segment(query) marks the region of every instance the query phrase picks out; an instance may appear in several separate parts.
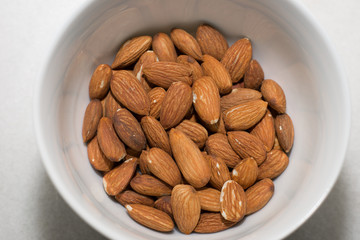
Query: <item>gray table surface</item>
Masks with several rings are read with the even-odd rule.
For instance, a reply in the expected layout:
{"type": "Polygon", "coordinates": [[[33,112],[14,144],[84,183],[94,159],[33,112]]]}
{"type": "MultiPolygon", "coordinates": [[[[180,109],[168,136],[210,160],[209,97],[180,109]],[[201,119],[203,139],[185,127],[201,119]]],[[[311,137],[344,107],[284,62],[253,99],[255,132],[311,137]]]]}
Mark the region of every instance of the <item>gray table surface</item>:
{"type": "MultiPolygon", "coordinates": [[[[103,239],[104,237],[95,231],[73,212],[57,192],[47,175],[41,161],[34,137],[32,109],[33,99],[33,88],[43,57],[47,52],[56,32],[60,29],[66,19],[79,9],[85,0],[76,1],[15,0],[11,1],[1,1],[0,14],[0,136],[0,239],[103,239]]],[[[337,1],[333,0],[302,0],[327,32],[334,44],[343,63],[348,76],[352,103],[352,126],[351,135],[344,165],[337,183],[324,203],[307,222],[291,235],[287,239],[359,239],[360,233],[360,147],[360,14],[360,1],[352,0],[337,1]]]]}

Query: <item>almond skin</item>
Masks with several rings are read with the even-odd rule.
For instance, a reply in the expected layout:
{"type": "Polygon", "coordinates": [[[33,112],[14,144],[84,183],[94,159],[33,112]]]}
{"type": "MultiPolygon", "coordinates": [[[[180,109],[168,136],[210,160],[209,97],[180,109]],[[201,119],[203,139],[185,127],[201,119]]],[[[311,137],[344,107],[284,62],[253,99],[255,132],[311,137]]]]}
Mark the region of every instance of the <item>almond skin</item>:
{"type": "Polygon", "coordinates": [[[183,64],[174,62],[155,62],[148,65],[143,68],[143,72],[147,80],[151,83],[158,86],[163,88],[168,89],[172,83],[177,82],[184,82],[190,85],[192,84],[192,75],[191,77],[192,72],[191,68],[183,64]]]}
{"type": "Polygon", "coordinates": [[[170,35],[173,42],[178,49],[185,54],[190,56],[197,60],[202,60],[202,54],[201,49],[198,43],[195,38],[184,30],[176,28],[172,30],[170,35]]]}
{"type": "Polygon", "coordinates": [[[150,110],[149,115],[152,116],[157,119],[160,117],[160,112],[163,100],[166,94],[166,92],[163,88],[159,87],[156,87],[151,90],[148,93],[150,100],[150,110]]]}
{"type": "Polygon", "coordinates": [[[166,214],[166,213],[155,208],[140,204],[127,204],[125,207],[127,210],[131,218],[133,219],[137,222],[149,228],[162,232],[169,232],[173,230],[174,226],[174,224],[172,220],[169,215],[166,214]]]}
{"type": "Polygon", "coordinates": [[[267,102],[260,100],[251,100],[253,101],[248,101],[240,104],[228,109],[223,112],[223,117],[226,129],[231,130],[246,130],[253,126],[260,121],[265,114],[267,109],[267,102]]]}
{"type": "Polygon", "coordinates": [[[245,102],[245,101],[261,99],[262,95],[260,92],[252,89],[244,88],[235,88],[228,94],[224,96],[222,96],[220,100],[221,112],[223,112],[228,109],[245,102]]]}
{"type": "Polygon", "coordinates": [[[231,222],[226,220],[222,217],[220,213],[202,213],[199,220],[198,224],[194,230],[194,232],[201,233],[213,233],[217,232],[222,231],[231,227],[236,224],[235,222],[231,222]]]}
{"type": "Polygon", "coordinates": [[[242,158],[247,158],[252,157],[257,163],[259,165],[265,160],[266,156],[266,152],[265,148],[263,144],[259,139],[245,131],[231,131],[233,132],[228,132],[228,140],[230,144],[236,153],[242,158]]]}
{"type": "Polygon", "coordinates": [[[219,212],[220,212],[220,191],[213,188],[203,188],[205,189],[198,190],[196,193],[200,200],[201,209],[206,211],[219,212]]]}
{"type": "Polygon", "coordinates": [[[237,183],[243,187],[243,189],[246,189],[254,184],[257,179],[258,173],[258,166],[256,161],[252,158],[244,158],[232,171],[232,180],[236,181],[237,183]]]}
{"type": "Polygon", "coordinates": [[[103,113],[102,106],[100,101],[96,99],[92,100],[91,100],[87,107],[85,111],[83,122],[82,130],[82,134],[83,142],[85,143],[92,139],[96,134],[97,129],[98,125],[103,113]]]}
{"type": "Polygon", "coordinates": [[[117,195],[125,189],[129,183],[136,169],[138,163],[138,159],[137,158],[133,158],[127,160],[104,175],[103,180],[104,189],[108,195],[113,196],[117,195]]]}
{"type": "Polygon", "coordinates": [[[232,180],[227,180],[229,181],[225,182],[222,188],[220,198],[221,214],[224,218],[225,219],[232,222],[238,222],[245,216],[246,210],[247,201],[245,193],[243,189],[239,184],[232,180]]]}
{"type": "Polygon", "coordinates": [[[279,143],[282,148],[286,153],[290,152],[291,149],[293,145],[294,139],[294,127],[291,119],[288,114],[284,113],[286,114],[277,115],[275,119],[275,128],[279,143]]]}
{"type": "Polygon", "coordinates": [[[174,187],[171,194],[171,203],[173,215],[178,228],[180,231],[186,234],[190,234],[195,228],[197,224],[200,217],[201,208],[200,201],[197,195],[195,190],[192,186],[188,185],[183,185],[181,184],[174,187]]]}
{"type": "Polygon", "coordinates": [[[176,82],[171,85],[168,90],[165,96],[161,107],[160,116],[160,122],[162,126],[166,129],[172,128],[173,127],[180,123],[185,116],[189,110],[192,104],[192,92],[191,87],[187,84],[183,82],[176,82]]]}
{"type": "Polygon", "coordinates": [[[216,133],[216,134],[211,135],[206,142],[206,146],[205,149],[208,154],[211,155],[218,157],[224,161],[228,167],[234,168],[241,160],[239,156],[234,151],[229,143],[228,139],[226,135],[220,133],[216,133]]]}
{"type": "Polygon", "coordinates": [[[143,131],[139,123],[136,119],[129,111],[124,108],[118,110],[115,114],[113,118],[113,123],[115,130],[120,138],[126,145],[135,150],[138,151],[145,149],[146,145],[146,139],[143,131]]]}
{"type": "Polygon", "coordinates": [[[102,151],[106,157],[110,160],[114,162],[117,162],[121,160],[125,157],[126,153],[125,147],[116,134],[115,129],[114,131],[112,120],[106,117],[104,117],[100,119],[97,130],[97,137],[99,145],[102,151]]]}
{"type": "Polygon", "coordinates": [[[244,76],[245,72],[248,68],[250,61],[252,57],[252,48],[250,40],[246,38],[244,38],[235,42],[225,53],[221,61],[222,65],[223,64],[230,74],[233,83],[240,81],[240,79],[244,76]]]}
{"type": "Polygon", "coordinates": [[[217,60],[213,57],[209,55],[204,55],[203,57],[203,61],[204,61],[201,66],[203,70],[204,75],[209,76],[213,79],[217,86],[219,90],[220,94],[226,94],[230,92],[232,88],[232,84],[231,77],[229,73],[225,67],[217,60]]]}
{"type": "Polygon", "coordinates": [[[279,84],[278,84],[273,80],[269,79],[265,79],[267,80],[264,80],[261,86],[261,92],[264,98],[269,104],[269,106],[281,114],[286,112],[286,100],[285,95],[282,89],[279,84]]]}
{"type": "Polygon", "coordinates": [[[256,89],[256,90],[259,89],[264,79],[264,74],[263,70],[261,66],[257,61],[253,59],[253,60],[250,61],[249,66],[244,76],[244,84],[245,88],[256,89]]]}
{"type": "Polygon", "coordinates": [[[267,152],[268,152],[273,149],[275,138],[275,133],[274,120],[270,111],[268,109],[266,113],[260,122],[252,129],[250,133],[260,139],[263,143],[267,152]]]}
{"type": "Polygon", "coordinates": [[[113,162],[106,158],[104,154],[102,152],[99,146],[98,141],[96,135],[89,143],[87,146],[88,159],[91,164],[96,170],[106,172],[111,170],[113,166],[113,162]]]}
{"type": "Polygon", "coordinates": [[[166,213],[171,217],[173,217],[172,209],[171,204],[171,196],[163,196],[159,198],[155,201],[154,207],[166,213]]]}
{"type": "Polygon", "coordinates": [[[279,150],[271,150],[267,155],[267,157],[263,163],[259,166],[258,179],[259,180],[266,178],[268,178],[273,179],[277,177],[287,168],[289,161],[288,157],[283,151],[279,150]]]}
{"type": "Polygon", "coordinates": [[[153,38],[152,45],[152,47],[154,51],[158,57],[160,61],[175,62],[176,62],[177,55],[174,44],[168,35],[164,33],[161,32],[156,34],[153,38]]]}
{"type": "Polygon", "coordinates": [[[171,188],[167,185],[161,181],[154,177],[149,175],[143,174],[144,175],[139,175],[134,177],[130,182],[130,184],[131,188],[137,192],[137,193],[149,196],[159,196],[170,195],[171,193],[171,188]]]}
{"type": "Polygon", "coordinates": [[[104,101],[104,116],[109,118],[112,119],[117,110],[121,109],[122,108],[119,102],[114,98],[112,92],[111,94],[111,90],[106,97],[104,101]]]}
{"type": "Polygon", "coordinates": [[[141,55],[149,49],[151,45],[152,39],[150,36],[140,36],[131,39],[125,42],[120,48],[117,54],[116,55],[115,59],[111,66],[112,70],[113,69],[123,68],[130,65],[136,61],[141,55]]]}
{"type": "Polygon", "coordinates": [[[187,66],[192,70],[192,74],[193,82],[194,82],[198,79],[204,75],[203,72],[203,71],[200,65],[193,57],[185,55],[180,55],[179,57],[178,55],[176,62],[181,63],[187,66]]]}
{"type": "Polygon", "coordinates": [[[157,177],[171,186],[174,186],[181,183],[181,174],[176,164],[169,154],[159,148],[151,148],[148,153],[146,157],[147,161],[147,166],[152,174],[153,174],[157,177]]]}
{"type": "Polygon", "coordinates": [[[94,71],[90,81],[89,88],[89,95],[91,99],[103,99],[107,94],[109,90],[111,77],[112,77],[112,71],[109,65],[105,64],[100,64],[94,71]]]}
{"type": "Polygon", "coordinates": [[[187,120],[183,120],[176,128],[176,129],[181,131],[193,141],[200,149],[203,148],[208,137],[208,133],[207,131],[201,124],[187,120]]]}
{"type": "Polygon", "coordinates": [[[131,111],[137,114],[142,115],[148,115],[150,110],[150,101],[148,95],[138,80],[133,74],[123,70],[114,72],[110,84],[111,90],[115,98],[122,104],[131,111]]]}
{"type": "Polygon", "coordinates": [[[218,60],[220,61],[229,47],[227,42],[223,35],[217,30],[209,25],[205,24],[201,24],[197,29],[196,36],[196,38],[199,44],[203,54],[206,54],[212,56],[218,60]]]}
{"type": "Polygon", "coordinates": [[[221,190],[222,187],[225,182],[231,179],[228,167],[222,159],[218,157],[209,155],[205,155],[206,159],[209,161],[211,169],[211,177],[209,183],[215,188],[219,190],[221,190]]]}
{"type": "Polygon", "coordinates": [[[168,135],[165,130],[162,126],[159,121],[157,121],[154,117],[148,116],[146,116],[141,119],[141,124],[149,145],[151,146],[149,147],[156,147],[161,149],[171,155],[172,154],[168,135]]]}
{"type": "Polygon", "coordinates": [[[202,77],[195,82],[192,87],[192,91],[193,103],[195,110],[202,121],[208,124],[215,124],[219,121],[220,113],[220,97],[217,86],[211,77],[202,77]]]}
{"type": "Polygon", "coordinates": [[[253,213],[263,208],[269,201],[273,195],[274,191],[274,185],[271,179],[267,178],[264,179],[258,182],[248,189],[247,189],[245,193],[247,198],[247,208],[246,215],[252,214],[253,213]]]}
{"type": "Polygon", "coordinates": [[[135,192],[131,190],[127,190],[123,192],[116,195],[115,198],[118,202],[124,206],[128,204],[139,204],[146,205],[151,207],[154,206],[154,201],[150,197],[144,196],[135,192]]]}

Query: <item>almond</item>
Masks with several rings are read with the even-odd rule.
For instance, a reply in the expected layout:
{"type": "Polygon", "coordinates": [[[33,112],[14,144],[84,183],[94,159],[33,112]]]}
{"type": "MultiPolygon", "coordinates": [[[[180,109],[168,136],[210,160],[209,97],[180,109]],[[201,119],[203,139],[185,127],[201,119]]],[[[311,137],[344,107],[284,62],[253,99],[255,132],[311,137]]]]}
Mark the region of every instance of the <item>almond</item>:
{"type": "Polygon", "coordinates": [[[262,141],[264,145],[267,152],[268,152],[273,149],[275,138],[275,133],[274,120],[270,111],[268,109],[266,113],[260,122],[252,129],[250,133],[255,136],[262,141]]]}
{"type": "Polygon", "coordinates": [[[133,158],[127,160],[104,175],[103,180],[103,185],[105,190],[108,195],[113,196],[117,195],[125,189],[129,183],[136,169],[136,167],[138,163],[138,159],[137,158],[133,158]]]}
{"type": "Polygon", "coordinates": [[[283,151],[279,150],[271,150],[267,155],[267,157],[263,163],[259,166],[258,179],[260,180],[266,178],[274,179],[278,176],[287,168],[289,161],[288,157],[283,151]]]}
{"type": "Polygon", "coordinates": [[[176,29],[176,28],[172,30],[170,35],[173,42],[178,49],[182,52],[192,57],[197,60],[202,60],[202,54],[201,49],[198,43],[195,38],[184,30],[182,29],[176,29]]]}
{"type": "Polygon", "coordinates": [[[171,217],[173,217],[172,209],[171,204],[171,196],[163,196],[159,198],[155,201],[154,207],[166,213],[171,217]]]}
{"type": "Polygon", "coordinates": [[[166,94],[166,92],[163,88],[159,87],[156,87],[151,90],[148,93],[150,100],[150,110],[149,115],[152,116],[157,119],[160,117],[160,112],[162,103],[164,98],[166,94]]]}
{"type": "Polygon", "coordinates": [[[171,129],[169,134],[170,138],[170,142],[173,154],[173,155],[180,170],[184,177],[190,184],[196,188],[204,187],[208,182],[210,178],[211,174],[209,165],[194,142],[189,138],[185,134],[179,130],[175,129],[171,129]]]}
{"type": "Polygon", "coordinates": [[[279,113],[285,113],[286,109],[286,100],[285,95],[282,89],[279,84],[278,84],[273,80],[269,79],[265,79],[267,80],[264,80],[261,86],[261,92],[263,96],[264,99],[268,102],[270,107],[277,111],[279,113]]]}
{"type": "Polygon", "coordinates": [[[98,141],[96,135],[89,143],[87,146],[88,159],[91,164],[96,170],[106,172],[111,170],[113,166],[113,162],[106,158],[104,154],[102,152],[98,144],[98,141]]]}
{"type": "Polygon", "coordinates": [[[107,94],[109,90],[111,77],[112,77],[112,71],[109,65],[105,64],[100,64],[94,71],[90,81],[89,88],[89,95],[91,99],[103,99],[107,94]]]}
{"type": "Polygon", "coordinates": [[[85,111],[83,122],[82,130],[82,134],[83,142],[87,142],[93,138],[96,134],[97,128],[103,112],[101,103],[99,100],[95,99],[91,100],[87,107],[85,111]]]}
{"type": "Polygon", "coordinates": [[[173,215],[178,228],[180,231],[186,234],[190,234],[196,226],[200,217],[201,208],[200,201],[197,195],[195,190],[192,186],[188,185],[183,185],[181,184],[174,187],[171,194],[171,203],[173,215]]]}
{"type": "Polygon", "coordinates": [[[206,211],[219,212],[220,212],[220,191],[213,188],[205,188],[203,189],[196,192],[196,193],[200,200],[201,209],[206,211]]]}
{"type": "Polygon", "coordinates": [[[210,184],[215,188],[219,190],[221,190],[221,189],[223,185],[226,181],[231,179],[230,176],[229,170],[227,166],[224,161],[220,158],[215,156],[207,155],[206,154],[205,158],[209,161],[211,169],[211,173],[210,184]]]}
{"type": "Polygon", "coordinates": [[[148,167],[147,162],[147,157],[148,151],[143,150],[140,155],[139,160],[139,164],[140,172],[143,174],[151,174],[151,173],[148,167]]]}
{"type": "Polygon", "coordinates": [[[191,68],[183,64],[174,62],[155,62],[144,67],[143,72],[147,80],[151,83],[158,86],[166,89],[169,88],[172,83],[177,82],[184,82],[190,85],[192,84],[192,75],[191,77],[192,72],[191,68]]]}
{"type": "Polygon", "coordinates": [[[174,226],[174,224],[172,220],[169,215],[166,214],[166,213],[155,208],[140,204],[128,204],[125,206],[131,218],[135,220],[137,222],[149,228],[162,232],[169,232],[173,230],[174,226]]]}
{"type": "Polygon", "coordinates": [[[235,88],[227,95],[221,97],[220,102],[221,110],[222,112],[228,109],[250,100],[256,100],[261,99],[262,95],[260,92],[252,89],[244,88],[235,88]]]}
{"type": "Polygon", "coordinates": [[[113,124],[117,134],[124,143],[131,148],[137,151],[140,151],[146,148],[146,139],[143,131],[139,123],[136,119],[129,111],[124,108],[118,110],[115,114],[113,118],[113,124]]]}
{"type": "Polygon", "coordinates": [[[206,129],[200,124],[189,120],[183,120],[176,128],[176,129],[181,131],[195,143],[200,149],[204,146],[206,141],[208,137],[208,133],[206,129]]]}
{"type": "Polygon", "coordinates": [[[130,184],[131,188],[137,192],[137,193],[149,196],[159,196],[170,195],[171,193],[171,188],[167,185],[161,181],[154,177],[149,175],[143,174],[144,175],[139,175],[134,177],[130,182],[130,184]]]}
{"type": "Polygon", "coordinates": [[[159,148],[163,150],[169,154],[172,154],[168,135],[165,130],[162,126],[159,121],[157,121],[154,117],[148,116],[146,116],[141,119],[141,124],[149,145],[151,146],[149,147],[155,147],[159,148]]]}
{"type": "Polygon", "coordinates": [[[217,133],[208,137],[208,140],[206,141],[206,145],[205,149],[208,154],[211,155],[218,157],[223,160],[226,164],[227,166],[232,168],[236,166],[240,161],[240,157],[236,154],[229,143],[228,139],[225,134],[217,133]]]}
{"type": "Polygon", "coordinates": [[[256,161],[252,158],[244,158],[232,171],[232,180],[236,181],[239,185],[241,185],[243,189],[246,189],[251,186],[256,182],[258,174],[258,166],[256,161]]]}
{"type": "Polygon", "coordinates": [[[133,71],[133,73],[135,76],[139,81],[143,87],[146,92],[148,92],[152,89],[152,85],[148,83],[144,77],[143,76],[143,68],[151,63],[159,61],[159,60],[154,51],[149,50],[142,54],[141,56],[135,65],[133,71]]]}
{"type": "Polygon", "coordinates": [[[223,115],[224,114],[220,113],[219,121],[217,123],[211,124],[207,124],[203,122],[202,123],[209,131],[215,133],[219,133],[226,134],[226,132],[225,125],[223,119],[223,115]]]}
{"type": "Polygon", "coordinates": [[[286,114],[277,115],[275,119],[275,128],[279,143],[282,148],[286,153],[290,152],[291,149],[293,145],[294,139],[294,129],[292,121],[288,114],[284,113],[286,114]]]}
{"type": "Polygon", "coordinates": [[[166,129],[172,128],[181,122],[181,121],[185,116],[192,105],[192,94],[191,87],[187,84],[183,82],[176,82],[171,85],[168,90],[165,96],[161,107],[160,116],[160,122],[162,126],[166,129]]]}
{"type": "Polygon", "coordinates": [[[127,108],[131,111],[137,114],[142,115],[148,115],[150,110],[150,101],[148,96],[146,92],[134,75],[128,72],[121,70],[114,73],[110,84],[111,90],[115,98],[127,108]]]}
{"type": "Polygon", "coordinates": [[[160,32],[156,34],[153,38],[152,45],[152,47],[158,57],[160,61],[175,62],[176,62],[177,55],[174,44],[168,35],[160,32]]]}
{"type": "Polygon", "coordinates": [[[198,224],[194,230],[194,232],[201,233],[213,233],[217,232],[222,231],[231,227],[237,223],[229,221],[228,221],[223,218],[220,213],[202,213],[200,216],[200,220],[199,220],[198,224]]]}
{"type": "Polygon", "coordinates": [[[247,208],[246,215],[252,214],[253,213],[259,210],[265,206],[269,201],[273,195],[274,191],[274,185],[271,179],[267,178],[264,179],[258,182],[248,189],[247,189],[245,193],[247,198],[247,208]]]}
{"type": "Polygon", "coordinates": [[[229,48],[226,40],[222,34],[214,28],[206,24],[202,24],[197,28],[196,37],[196,38],[199,44],[203,54],[206,54],[212,56],[218,60],[220,61],[224,55],[227,49],[229,48]]]}
{"type": "Polygon", "coordinates": [[[243,76],[248,68],[250,61],[252,57],[252,46],[250,40],[246,38],[244,38],[235,42],[225,53],[221,61],[221,62],[229,72],[232,79],[232,82],[235,83],[239,81],[243,76]]]}
{"type": "Polygon", "coordinates": [[[238,222],[245,216],[246,210],[247,201],[245,193],[242,187],[236,182],[232,180],[227,180],[229,181],[225,182],[221,190],[220,200],[221,214],[224,218],[225,219],[232,222],[238,222]]]}
{"type": "Polygon", "coordinates": [[[112,70],[113,69],[123,68],[130,65],[136,61],[141,55],[149,49],[151,45],[152,39],[150,36],[140,36],[131,39],[125,42],[120,48],[120,49],[116,55],[115,59],[111,66],[112,70]]]}
{"type": "Polygon", "coordinates": [[[104,103],[104,116],[109,118],[112,119],[117,110],[121,109],[122,108],[119,102],[114,98],[112,92],[111,94],[111,90],[106,97],[104,103]]]}
{"type": "Polygon", "coordinates": [[[250,61],[249,66],[244,76],[244,84],[245,88],[255,89],[259,89],[264,79],[264,74],[263,70],[261,66],[257,61],[253,59],[253,60],[250,61]]]}
{"type": "Polygon", "coordinates": [[[154,202],[151,198],[137,193],[131,190],[127,190],[123,192],[116,195],[115,198],[118,202],[124,206],[128,204],[139,204],[146,205],[151,207],[154,206],[154,202]]]}
{"type": "Polygon", "coordinates": [[[155,175],[157,177],[171,186],[174,186],[181,183],[181,174],[176,164],[169,154],[159,148],[151,148],[148,153],[146,157],[147,161],[147,166],[151,173],[155,175]]]}
{"type": "Polygon", "coordinates": [[[125,147],[124,145],[117,136],[115,130],[114,131],[112,120],[106,117],[104,117],[100,119],[97,130],[97,137],[99,145],[102,151],[106,157],[110,160],[114,162],[117,162],[121,160],[125,157],[126,153],[125,147]]]}
{"type": "Polygon", "coordinates": [[[192,70],[192,74],[193,82],[194,82],[198,79],[203,76],[203,71],[200,65],[193,57],[185,55],[180,55],[179,57],[178,55],[176,62],[181,63],[187,66],[192,70]]]}
{"type": "Polygon", "coordinates": [[[248,101],[235,106],[228,109],[224,111],[223,116],[226,129],[231,130],[246,130],[253,126],[260,121],[265,114],[267,109],[267,102],[260,100],[251,100],[253,101],[248,101]]]}
{"type": "Polygon", "coordinates": [[[228,132],[228,140],[231,146],[238,155],[242,158],[247,158],[252,157],[257,163],[259,165],[265,160],[266,156],[266,152],[265,148],[263,144],[259,139],[245,131],[231,131],[233,132],[228,132]]]}

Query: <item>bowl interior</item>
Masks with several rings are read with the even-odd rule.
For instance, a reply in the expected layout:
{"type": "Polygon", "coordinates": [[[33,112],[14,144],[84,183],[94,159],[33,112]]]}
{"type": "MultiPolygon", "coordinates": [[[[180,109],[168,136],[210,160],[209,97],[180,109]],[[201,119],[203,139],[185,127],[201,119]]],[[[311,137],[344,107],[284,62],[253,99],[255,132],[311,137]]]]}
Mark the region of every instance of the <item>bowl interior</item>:
{"type": "Polygon", "coordinates": [[[327,40],[312,19],[300,5],[291,1],[190,0],[184,1],[134,0],[94,1],[87,5],[71,23],[59,40],[44,69],[43,75],[36,92],[35,120],[39,145],[45,166],[52,180],[66,201],[86,221],[109,238],[172,239],[248,239],[264,237],[268,239],[278,239],[287,235],[305,221],[319,205],[330,190],[341,168],[346,145],[349,126],[349,110],[346,85],[344,78],[327,40]],[[265,77],[273,79],[282,86],[286,94],[288,114],[292,117],[295,128],[295,144],[290,157],[290,163],[287,169],[275,182],[275,194],[267,206],[260,211],[248,217],[237,226],[223,232],[212,234],[193,234],[187,236],[175,231],[169,234],[159,233],[148,229],[132,221],[122,206],[107,196],[103,189],[101,176],[94,171],[88,161],[86,147],[82,142],[81,133],[83,114],[89,101],[88,92],[88,84],[92,73],[98,64],[105,63],[111,64],[115,54],[122,42],[131,37],[143,34],[152,35],[160,31],[168,33],[175,26],[194,32],[199,24],[206,22],[223,31],[230,44],[242,36],[250,37],[253,45],[253,58],[258,60],[264,69],[265,77]]]}

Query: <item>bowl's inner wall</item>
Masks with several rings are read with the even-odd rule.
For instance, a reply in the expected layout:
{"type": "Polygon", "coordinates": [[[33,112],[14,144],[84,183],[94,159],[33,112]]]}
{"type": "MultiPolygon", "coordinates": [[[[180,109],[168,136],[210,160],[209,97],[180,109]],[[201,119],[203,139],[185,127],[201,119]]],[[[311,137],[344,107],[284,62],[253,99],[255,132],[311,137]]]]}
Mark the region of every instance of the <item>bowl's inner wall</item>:
{"type": "Polygon", "coordinates": [[[129,218],[124,208],[105,194],[102,184],[102,177],[93,170],[87,159],[86,146],[82,143],[81,130],[84,111],[89,102],[88,85],[92,73],[98,64],[111,63],[121,43],[128,38],[142,34],[152,35],[159,31],[168,33],[172,27],[181,27],[194,33],[199,23],[208,22],[222,31],[231,44],[243,35],[251,39],[253,46],[253,58],[258,60],[264,69],[265,78],[275,79],[283,88],[287,97],[287,111],[293,120],[295,128],[295,144],[291,154],[289,166],[282,176],[275,180],[275,194],[267,206],[259,212],[248,217],[236,227],[220,233],[206,235],[206,239],[249,239],[259,233],[266,234],[267,238],[278,237],[280,232],[284,232],[284,226],[291,230],[302,222],[329,188],[327,175],[336,175],[339,164],[336,148],[336,139],[342,136],[340,123],[342,122],[341,110],[343,96],[337,91],[342,86],[335,80],[339,77],[331,57],[319,34],[292,4],[281,1],[191,1],[179,1],[139,0],[117,1],[95,2],[85,9],[68,29],[61,39],[45,74],[47,80],[43,84],[42,89],[44,93],[42,97],[43,133],[46,147],[51,153],[53,179],[59,179],[64,183],[63,187],[58,187],[70,204],[93,225],[102,223],[101,229],[111,237],[122,234],[144,238],[169,239],[180,238],[203,239],[205,235],[193,234],[188,237],[175,231],[170,234],[162,234],[140,226],[129,218]],[[327,172],[322,171],[325,165],[327,172]]]}

